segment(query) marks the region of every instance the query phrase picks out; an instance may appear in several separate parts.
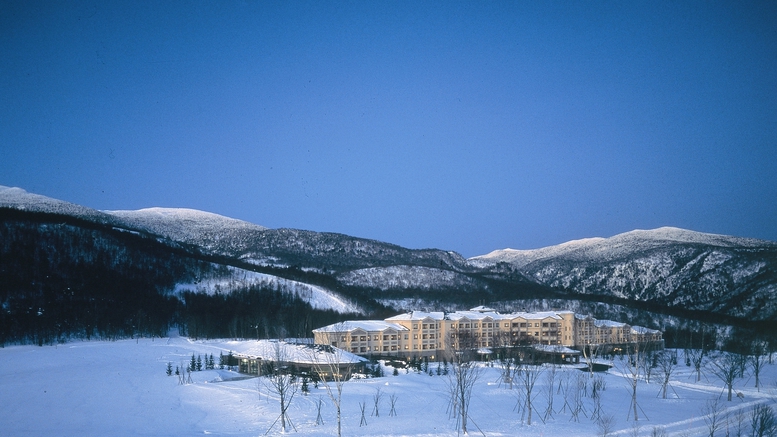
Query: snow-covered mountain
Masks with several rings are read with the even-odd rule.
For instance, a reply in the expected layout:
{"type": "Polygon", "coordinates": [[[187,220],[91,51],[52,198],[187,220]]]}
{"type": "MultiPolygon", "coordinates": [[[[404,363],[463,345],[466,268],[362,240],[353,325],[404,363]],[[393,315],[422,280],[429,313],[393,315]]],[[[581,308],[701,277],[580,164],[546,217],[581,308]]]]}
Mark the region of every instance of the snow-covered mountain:
{"type": "Polygon", "coordinates": [[[606,238],[590,238],[534,250],[501,250],[469,260],[475,265],[482,267],[506,263],[538,283],[582,295],[598,295],[668,307],[711,312],[733,317],[760,320],[773,319],[777,314],[777,246],[774,242],[717,235],[666,227],[653,230],[637,230],[606,238]]]}
{"type": "Polygon", "coordinates": [[[455,271],[421,266],[398,265],[400,266],[366,268],[349,271],[338,276],[339,281],[347,285],[376,288],[383,290],[402,290],[459,289],[471,287],[486,287],[473,277],[455,271]]]}
{"type": "Polygon", "coordinates": [[[470,266],[462,256],[454,252],[431,249],[408,249],[393,244],[341,234],[283,228],[273,229],[208,212],[182,208],[150,208],[135,210],[100,211],[40,195],[29,193],[20,188],[0,187],[0,207],[29,211],[68,215],[125,229],[143,232],[195,247],[204,252],[241,260],[255,265],[284,267],[293,266],[325,272],[343,272],[357,269],[401,265],[416,265],[460,271],[470,270],[470,266]]]}
{"type": "MultiPolygon", "coordinates": [[[[467,260],[454,252],[432,249],[414,250],[383,242],[340,234],[291,229],[272,229],[211,213],[187,209],[152,208],[135,211],[100,211],[30,193],[18,188],[0,187],[0,208],[64,215],[150,236],[170,245],[217,257],[222,263],[280,277],[278,284],[295,281],[317,287],[336,297],[340,293],[358,305],[386,299],[377,293],[390,293],[390,299],[429,299],[439,305],[444,298],[451,307],[479,301],[508,302],[523,299],[571,299],[615,301],[621,305],[648,306],[653,310],[692,311],[721,315],[740,320],[777,320],[777,243],[773,242],[702,233],[670,227],[648,230],[637,230],[606,238],[589,238],[533,250],[501,250],[467,260]]],[[[284,290],[302,289],[295,285],[279,287],[284,290]]]]}
{"type": "Polygon", "coordinates": [[[182,208],[165,208],[156,207],[137,210],[102,211],[116,218],[129,227],[140,229],[180,242],[199,247],[208,251],[223,252],[237,251],[246,245],[251,239],[267,229],[266,227],[212,213],[197,210],[182,208]]]}
{"type": "Polygon", "coordinates": [[[261,332],[272,336],[270,327],[282,328],[295,335],[308,335],[307,329],[337,320],[337,313],[352,315],[365,312],[359,302],[331,287],[337,281],[306,277],[301,269],[260,269],[233,257],[219,255],[215,248],[239,246],[245,236],[264,231],[263,227],[217,215],[193,210],[152,209],[135,212],[108,213],[30,193],[18,188],[0,187],[0,345],[19,342],[43,344],[71,338],[113,338],[140,335],[163,335],[172,325],[193,336],[221,336],[240,337],[261,332]]]}
{"type": "Polygon", "coordinates": [[[0,185],[0,207],[10,208],[25,211],[58,214],[71,216],[100,223],[109,223],[113,222],[113,216],[90,208],[64,201],[36,194],[30,193],[18,187],[9,187],[0,185]]]}
{"type": "Polygon", "coordinates": [[[658,229],[648,230],[636,230],[624,233],[608,238],[597,237],[571,241],[557,245],[538,249],[528,250],[505,249],[497,250],[485,255],[470,258],[470,262],[482,266],[502,262],[506,262],[520,268],[536,261],[551,259],[560,259],[603,262],[624,257],[641,251],[680,244],[697,244],[727,248],[748,247],[752,248],[761,247],[777,247],[777,242],[735,237],[698,232],[672,227],[663,227],[658,229]]]}

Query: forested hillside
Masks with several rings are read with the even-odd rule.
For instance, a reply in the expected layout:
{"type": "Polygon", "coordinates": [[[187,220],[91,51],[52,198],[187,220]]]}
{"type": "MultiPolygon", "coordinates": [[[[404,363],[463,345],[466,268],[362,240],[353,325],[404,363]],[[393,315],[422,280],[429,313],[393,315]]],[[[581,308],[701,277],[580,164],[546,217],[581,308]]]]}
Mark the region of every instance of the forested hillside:
{"type": "Polygon", "coordinates": [[[238,288],[223,294],[191,291],[173,292],[177,284],[195,284],[207,278],[217,278],[231,273],[226,265],[158,238],[70,216],[0,208],[0,345],[8,343],[50,343],[73,338],[124,338],[138,336],[164,336],[172,326],[194,337],[249,337],[275,335],[281,332],[303,336],[315,325],[333,322],[346,315],[314,308],[298,296],[270,286],[238,288]]]}

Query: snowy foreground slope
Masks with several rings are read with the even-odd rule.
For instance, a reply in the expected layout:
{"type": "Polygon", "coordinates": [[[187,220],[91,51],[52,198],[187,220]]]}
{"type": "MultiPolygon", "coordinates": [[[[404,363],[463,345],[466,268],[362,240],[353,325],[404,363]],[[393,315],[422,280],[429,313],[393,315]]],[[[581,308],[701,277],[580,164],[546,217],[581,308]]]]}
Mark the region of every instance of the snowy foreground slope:
{"type": "MultiPolygon", "coordinates": [[[[96,342],[77,342],[56,346],[16,346],[0,349],[0,420],[3,435],[156,436],[218,435],[231,436],[264,435],[278,416],[278,403],[257,378],[229,380],[241,375],[224,370],[193,372],[191,384],[179,385],[176,376],[165,376],[166,364],[187,362],[193,354],[225,354],[235,343],[224,341],[191,341],[185,338],[168,338],[96,342]]],[[[402,372],[397,376],[350,381],[344,386],[343,435],[398,436],[457,436],[456,423],[449,418],[446,377],[402,372]],[[378,417],[372,416],[373,397],[379,388],[383,394],[378,417]],[[365,403],[366,426],[360,426],[360,403],[365,403]],[[396,396],[396,417],[390,416],[390,395],[396,396]]],[[[474,390],[470,411],[470,431],[472,435],[504,436],[528,433],[547,436],[597,435],[598,427],[589,417],[594,409],[591,398],[584,398],[584,410],[576,422],[568,410],[563,411],[564,397],[553,390],[555,413],[543,423],[541,419],[547,407],[548,386],[543,373],[535,387],[535,412],[531,427],[514,408],[521,390],[500,385],[497,368],[486,367],[474,390]]],[[[647,418],[639,417],[639,435],[648,436],[656,425],[664,427],[668,435],[697,436],[709,434],[701,413],[705,402],[721,395],[722,385],[710,374],[698,384],[682,362],[682,356],[667,399],[660,399],[658,383],[639,382],[638,401],[647,418]]],[[[298,435],[334,435],[336,427],[334,410],[323,389],[311,386],[310,396],[297,393],[289,410],[298,435]],[[323,400],[322,416],[324,425],[316,425],[316,402],[323,400]]],[[[617,374],[617,366],[604,376],[606,388],[602,395],[603,412],[614,417],[614,435],[633,435],[633,421],[627,421],[630,395],[626,389],[627,381],[617,374]]],[[[765,403],[774,406],[777,365],[767,365],[762,375],[765,388],[757,393],[750,378],[739,380],[734,388],[744,394],[744,400],[722,401],[732,422],[738,410],[749,410],[754,404],[765,403]]],[[[565,377],[575,380],[581,371],[567,368],[558,370],[556,384],[565,377]]],[[[273,428],[268,434],[279,434],[279,428],[273,428]]]]}

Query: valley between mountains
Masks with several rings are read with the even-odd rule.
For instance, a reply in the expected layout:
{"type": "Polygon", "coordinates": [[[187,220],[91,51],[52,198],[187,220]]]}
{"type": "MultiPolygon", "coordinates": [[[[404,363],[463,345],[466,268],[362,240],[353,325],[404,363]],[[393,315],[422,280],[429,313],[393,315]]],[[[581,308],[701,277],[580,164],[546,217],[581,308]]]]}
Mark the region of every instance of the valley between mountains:
{"type": "Polygon", "coordinates": [[[624,317],[661,328],[688,320],[772,329],[777,321],[777,242],[708,234],[668,227],[650,230],[637,230],[606,238],[591,238],[533,250],[504,249],[468,259],[454,252],[435,249],[409,249],[388,243],[340,234],[293,229],[273,229],[203,211],[185,209],[153,208],[131,211],[101,211],[28,192],[19,188],[0,187],[0,295],[3,342],[46,343],[65,337],[120,337],[138,334],[163,334],[173,326],[193,337],[239,337],[272,336],[278,321],[290,335],[308,336],[310,329],[348,317],[380,318],[411,309],[457,310],[484,303],[496,308],[565,308],[611,318],[624,317]]]}

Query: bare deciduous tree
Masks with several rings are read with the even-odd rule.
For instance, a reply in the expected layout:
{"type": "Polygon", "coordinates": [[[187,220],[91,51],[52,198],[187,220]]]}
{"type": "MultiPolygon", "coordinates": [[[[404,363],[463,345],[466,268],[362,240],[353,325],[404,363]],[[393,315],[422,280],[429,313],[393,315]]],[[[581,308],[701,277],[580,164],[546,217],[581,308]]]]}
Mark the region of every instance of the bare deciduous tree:
{"type": "Polygon", "coordinates": [[[593,378],[594,374],[593,367],[594,369],[594,360],[600,355],[603,350],[603,346],[598,344],[589,344],[582,348],[582,351],[585,363],[586,363],[590,378],[593,378]]]}
{"type": "Polygon", "coordinates": [[[727,400],[732,401],[733,386],[735,382],[741,375],[741,366],[745,357],[739,354],[730,352],[721,352],[715,359],[711,360],[709,364],[712,373],[720,379],[725,385],[728,391],[727,400]]]}
{"type": "Polygon", "coordinates": [[[602,393],[605,389],[606,385],[605,381],[603,377],[598,374],[591,383],[591,397],[594,403],[593,412],[592,410],[591,419],[593,420],[597,420],[601,417],[602,413],[601,399],[602,393]]]}
{"type": "MultiPolygon", "coordinates": [[[[311,351],[311,360],[314,364],[314,368],[327,394],[336,410],[337,436],[341,436],[342,400],[342,394],[345,383],[350,376],[354,364],[351,356],[343,350],[333,346],[327,345],[317,345],[311,351]],[[323,349],[320,354],[318,348],[323,349]]],[[[333,332],[342,332],[347,330],[344,324],[337,324],[333,332]]]]}
{"type": "Polygon", "coordinates": [[[751,411],[751,435],[754,437],[772,437],[777,435],[777,419],[773,410],[767,405],[760,404],[753,407],[751,411]]]}
{"type": "Polygon", "coordinates": [[[653,437],[666,437],[666,429],[662,426],[655,426],[651,429],[651,433],[650,436],[653,437]]]}
{"type": "Polygon", "coordinates": [[[525,397],[525,403],[523,404],[524,410],[528,413],[527,418],[527,424],[532,425],[532,413],[534,409],[533,402],[533,393],[534,387],[541,374],[543,373],[544,369],[543,367],[533,365],[531,366],[524,366],[521,371],[519,377],[523,389],[523,393],[525,397]]]}
{"type": "Polygon", "coordinates": [[[696,376],[696,382],[700,382],[702,373],[705,363],[707,355],[707,351],[703,349],[685,349],[685,355],[688,361],[690,362],[696,376]]]}
{"type": "Polygon", "coordinates": [[[606,437],[610,435],[614,430],[615,420],[614,416],[610,414],[611,415],[600,415],[596,423],[598,428],[598,435],[602,437],[606,437]]]}
{"type": "Polygon", "coordinates": [[[510,332],[504,332],[493,338],[496,345],[495,351],[497,355],[497,361],[501,367],[500,384],[505,383],[512,390],[515,379],[520,370],[520,362],[517,358],[516,349],[512,342],[512,337],[510,332]]]}
{"type": "Polygon", "coordinates": [[[767,361],[766,345],[760,341],[754,341],[751,345],[751,353],[747,359],[753,371],[753,375],[755,380],[755,386],[760,393],[760,375],[763,368],[767,361]]]}
{"type": "Polygon", "coordinates": [[[286,432],[289,427],[295,428],[288,415],[288,409],[297,391],[296,377],[290,371],[286,354],[285,343],[281,339],[274,342],[274,361],[269,364],[268,368],[269,372],[265,381],[268,390],[276,394],[278,398],[280,409],[280,413],[278,418],[271,426],[268,432],[280,421],[282,432],[286,432]]]}
{"type": "Polygon", "coordinates": [[[586,416],[586,413],[583,401],[586,392],[587,378],[583,373],[577,373],[576,378],[575,385],[572,390],[567,390],[573,397],[572,414],[572,418],[575,422],[579,422],[579,414],[582,413],[586,416]]]}
{"type": "Polygon", "coordinates": [[[734,437],[743,437],[745,431],[745,427],[746,415],[744,409],[737,409],[735,413],[733,423],[735,427],[730,435],[734,437]]]}
{"type": "Polygon", "coordinates": [[[451,364],[451,370],[448,374],[448,383],[450,395],[450,406],[453,417],[459,420],[460,429],[463,434],[469,433],[467,427],[469,406],[474,385],[481,376],[482,370],[472,359],[472,355],[475,345],[474,340],[468,332],[455,331],[446,339],[449,353],[448,359],[451,364]]]}
{"type": "Polygon", "coordinates": [[[714,437],[715,433],[723,426],[726,416],[726,415],[721,405],[717,398],[708,400],[702,410],[703,418],[707,427],[709,437],[714,437]]]}
{"type": "Polygon", "coordinates": [[[375,394],[373,395],[374,405],[373,410],[371,414],[371,416],[379,417],[379,403],[383,396],[382,392],[381,387],[377,387],[376,390],[375,394]]]}
{"type": "Polygon", "coordinates": [[[666,400],[668,388],[670,384],[671,378],[677,364],[677,357],[676,352],[664,350],[658,354],[657,363],[662,386],[661,388],[662,398],[666,400]]]}
{"type": "Polygon", "coordinates": [[[621,370],[630,387],[631,395],[629,413],[626,418],[632,417],[635,422],[639,420],[639,416],[638,412],[640,408],[637,401],[637,391],[640,374],[640,370],[643,366],[642,362],[645,358],[642,349],[642,345],[639,341],[630,344],[626,354],[625,359],[621,361],[621,370]]]}
{"type": "Polygon", "coordinates": [[[554,401],[555,383],[557,372],[557,368],[555,365],[551,365],[548,370],[545,374],[545,380],[547,389],[546,393],[547,399],[547,406],[545,411],[543,420],[547,421],[548,419],[553,417],[554,409],[554,401]]]}

